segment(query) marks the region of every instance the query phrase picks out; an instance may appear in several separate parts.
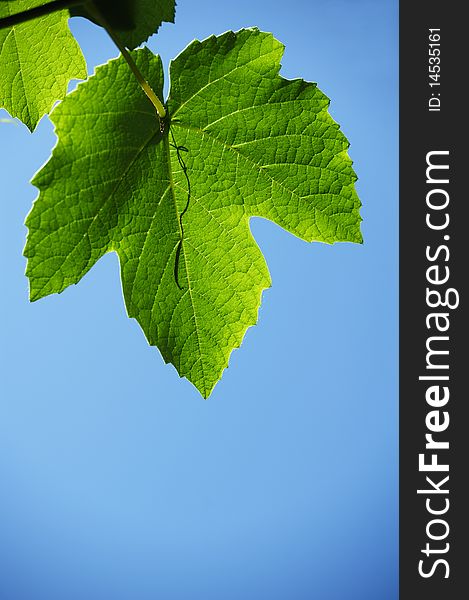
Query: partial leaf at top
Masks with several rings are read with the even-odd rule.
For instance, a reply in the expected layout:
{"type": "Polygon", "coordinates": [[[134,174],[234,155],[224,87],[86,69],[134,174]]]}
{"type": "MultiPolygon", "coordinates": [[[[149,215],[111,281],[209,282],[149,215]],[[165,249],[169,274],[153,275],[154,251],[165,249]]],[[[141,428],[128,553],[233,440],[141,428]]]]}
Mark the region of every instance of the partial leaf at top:
{"type": "MultiPolygon", "coordinates": [[[[30,130],[34,130],[41,117],[49,112],[55,102],[65,96],[70,79],[84,79],[87,75],[85,60],[79,46],[68,29],[68,11],[64,10],[4,29],[0,29],[0,106],[6,109],[11,115],[20,119],[30,130]]],[[[1,0],[0,5],[0,19],[46,3],[36,0],[15,0],[9,1],[1,0]]]]}
{"type": "MultiPolygon", "coordinates": [[[[51,114],[59,140],[48,163],[32,180],[41,191],[27,220],[29,231],[25,252],[32,300],[60,291],[79,280],[105,252],[116,251],[119,257],[127,313],[138,320],[150,344],[158,346],[165,360],[171,363],[207,397],[227,365],[232,350],[240,345],[247,329],[256,322],[263,290],[271,284],[267,265],[248,227],[252,216],[268,218],[304,240],[331,243],[339,241],[361,242],[359,201],[354,188],[355,176],[347,152],[348,142],[327,112],[329,101],[315,84],[299,80],[286,80],[279,75],[283,46],[270,34],[254,30],[244,30],[194,42],[170,64],[171,89],[167,105],[172,124],[162,135],[154,110],[133,79],[122,59],[111,61],[63,101],[51,114]],[[191,194],[187,211],[188,186],[176,147],[187,165],[191,194]],[[115,82],[112,93],[108,81],[115,82]]],[[[159,96],[163,87],[162,63],[146,49],[132,55],[159,96]]]]}
{"type": "MultiPolygon", "coordinates": [[[[140,45],[159,29],[160,25],[164,22],[174,22],[175,12],[175,0],[95,0],[94,3],[121,41],[126,47],[133,49],[140,45]]],[[[95,15],[84,5],[71,8],[69,13],[73,16],[84,16],[95,22],[95,15]]]]}
{"type": "MultiPolygon", "coordinates": [[[[64,10],[55,12],[8,28],[0,29],[0,108],[5,108],[12,116],[18,117],[32,132],[43,115],[49,113],[54,103],[65,96],[69,81],[73,79],[85,79],[87,75],[85,60],[78,44],[73,37],[68,26],[68,17],[73,16],[82,16],[96,22],[97,10],[125,46],[134,48],[147,40],[149,36],[156,32],[163,21],[174,22],[175,0],[95,0],[64,10]]],[[[0,18],[18,14],[33,8],[45,6],[52,0],[0,0],[0,18]]]]}

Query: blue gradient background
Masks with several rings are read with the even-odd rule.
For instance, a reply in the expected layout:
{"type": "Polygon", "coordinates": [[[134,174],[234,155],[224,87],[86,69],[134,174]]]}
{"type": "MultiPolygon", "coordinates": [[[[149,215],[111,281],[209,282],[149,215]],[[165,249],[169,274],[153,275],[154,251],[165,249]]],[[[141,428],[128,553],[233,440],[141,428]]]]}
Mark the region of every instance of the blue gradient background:
{"type": "MultiPolygon", "coordinates": [[[[331,112],[350,140],[363,206],[365,244],[307,245],[267,221],[252,220],[252,229],[269,263],[274,287],[265,293],[258,326],[250,330],[209,401],[205,401],[147,344],[136,322],[125,317],[116,256],[106,255],[79,284],[58,295],[29,305],[22,253],[26,232],[23,221],[37,192],[27,181],[48,157],[55,138],[46,118],[32,137],[20,124],[0,122],[1,235],[0,524],[0,599],[5,600],[385,600],[397,598],[397,5],[396,1],[252,1],[179,0],[176,26],[165,25],[149,46],[162,54],[165,64],[194,38],[254,24],[273,33],[287,45],[281,73],[314,81],[332,98],[331,112]]],[[[117,54],[103,32],[83,21],[74,19],[71,26],[86,53],[89,69],[117,54]]]]}

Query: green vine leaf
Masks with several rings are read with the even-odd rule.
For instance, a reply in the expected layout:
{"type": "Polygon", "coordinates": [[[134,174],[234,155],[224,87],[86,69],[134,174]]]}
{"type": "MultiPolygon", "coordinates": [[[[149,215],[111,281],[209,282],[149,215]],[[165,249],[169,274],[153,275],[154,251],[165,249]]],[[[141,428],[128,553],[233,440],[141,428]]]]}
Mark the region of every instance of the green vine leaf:
{"type": "MultiPolygon", "coordinates": [[[[32,132],[42,116],[50,111],[54,103],[66,95],[69,81],[73,79],[85,79],[87,75],[86,63],[80,48],[68,28],[68,11],[64,10],[4,29],[0,29],[0,107],[4,108],[14,117],[18,117],[32,132]]],[[[46,3],[36,0],[17,0],[7,1],[1,0],[0,5],[0,19],[46,3]]]]}
{"type": "MultiPolygon", "coordinates": [[[[266,217],[306,241],[361,243],[359,201],[353,185],[356,179],[347,151],[348,142],[327,111],[329,101],[313,82],[283,79],[279,74],[283,46],[270,34],[250,29],[193,42],[170,65],[171,89],[167,105],[172,124],[162,132],[153,108],[137,85],[122,58],[108,62],[64,100],[51,114],[59,140],[49,161],[32,182],[41,191],[26,221],[29,231],[26,252],[31,301],[62,290],[79,281],[105,252],[115,251],[119,256],[124,296],[128,314],[138,320],[150,344],[157,346],[165,358],[207,398],[227,365],[232,350],[240,345],[247,329],[256,323],[263,290],[270,286],[270,276],[262,254],[251,233],[248,220],[254,216],[266,217]]],[[[162,94],[163,76],[161,60],[146,50],[133,52],[135,61],[158,95],[162,94]]]]}

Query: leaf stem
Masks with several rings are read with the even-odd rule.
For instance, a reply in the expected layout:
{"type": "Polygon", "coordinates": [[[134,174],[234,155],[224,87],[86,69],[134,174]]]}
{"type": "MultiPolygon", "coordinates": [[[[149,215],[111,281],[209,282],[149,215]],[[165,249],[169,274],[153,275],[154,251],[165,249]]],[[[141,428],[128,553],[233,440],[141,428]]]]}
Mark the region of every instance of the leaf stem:
{"type": "Polygon", "coordinates": [[[0,19],[0,29],[12,27],[14,26],[28,21],[34,19],[51,14],[56,11],[63,10],[70,7],[84,3],[84,0],[54,0],[49,3],[4,17],[0,19]]]}
{"type": "Polygon", "coordinates": [[[106,31],[123,56],[142,89],[145,93],[155,108],[160,119],[160,127],[163,132],[163,122],[161,121],[166,115],[166,111],[163,104],[158,97],[137,66],[131,55],[125,46],[114,32],[112,28],[96,5],[93,1],[88,8],[88,11],[91,12],[98,22],[106,31]]]}
{"type": "MultiPolygon", "coordinates": [[[[97,7],[95,3],[91,2],[88,5],[88,10],[102,26],[106,31],[123,56],[132,71],[140,86],[147,96],[155,108],[161,121],[166,115],[166,111],[163,104],[157,96],[138,68],[129,52],[121,42],[97,7]]],[[[14,26],[42,16],[77,5],[84,4],[86,0],[54,0],[46,4],[5,17],[0,18],[0,29],[14,26]]],[[[163,131],[163,122],[161,125],[163,131]]]]}
{"type": "Polygon", "coordinates": [[[120,51],[133,73],[139,84],[155,108],[159,117],[162,119],[166,116],[166,111],[162,103],[150,85],[141,73],[128,50],[109,27],[105,25],[106,31],[120,51]]]}

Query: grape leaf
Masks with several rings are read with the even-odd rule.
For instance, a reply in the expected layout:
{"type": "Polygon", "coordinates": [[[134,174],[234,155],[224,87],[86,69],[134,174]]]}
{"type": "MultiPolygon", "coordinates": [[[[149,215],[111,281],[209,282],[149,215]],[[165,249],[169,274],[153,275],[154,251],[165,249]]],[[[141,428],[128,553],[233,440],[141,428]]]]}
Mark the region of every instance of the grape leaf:
{"type": "MultiPolygon", "coordinates": [[[[361,242],[359,203],[354,187],[356,177],[347,154],[348,142],[327,111],[329,101],[313,82],[283,79],[279,74],[283,46],[270,34],[250,29],[193,42],[170,65],[171,89],[167,105],[172,124],[162,134],[154,111],[121,58],[109,62],[66,98],[51,114],[59,140],[49,161],[32,182],[41,191],[26,221],[29,231],[25,252],[32,301],[77,283],[104,253],[115,250],[120,260],[123,291],[128,314],[138,320],[150,344],[158,346],[166,362],[170,362],[207,397],[227,365],[232,350],[240,345],[247,328],[255,324],[263,290],[270,286],[270,276],[262,254],[251,233],[248,220],[253,216],[266,217],[304,240],[361,242]],[[186,165],[191,195],[188,202],[188,185],[182,165],[186,165]]],[[[133,52],[136,62],[161,98],[163,83],[162,61],[147,50],[133,52]]]]}
{"type": "MultiPolygon", "coordinates": [[[[124,45],[131,49],[135,48],[147,40],[151,35],[155,33],[163,22],[174,22],[175,12],[175,0],[119,0],[95,0],[95,3],[124,45]]],[[[96,23],[93,14],[88,11],[85,5],[71,8],[69,13],[73,16],[84,16],[96,23]]]]}
{"type": "MultiPolygon", "coordinates": [[[[0,29],[0,106],[6,109],[12,116],[18,117],[32,132],[42,116],[50,111],[54,103],[65,96],[70,79],[83,79],[87,77],[86,63],[80,48],[68,28],[68,11],[61,11],[4,29],[0,29]]],[[[9,16],[45,3],[35,0],[0,1],[0,18],[9,16]]]]}

